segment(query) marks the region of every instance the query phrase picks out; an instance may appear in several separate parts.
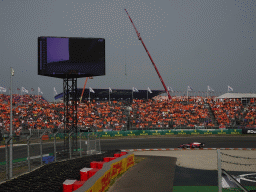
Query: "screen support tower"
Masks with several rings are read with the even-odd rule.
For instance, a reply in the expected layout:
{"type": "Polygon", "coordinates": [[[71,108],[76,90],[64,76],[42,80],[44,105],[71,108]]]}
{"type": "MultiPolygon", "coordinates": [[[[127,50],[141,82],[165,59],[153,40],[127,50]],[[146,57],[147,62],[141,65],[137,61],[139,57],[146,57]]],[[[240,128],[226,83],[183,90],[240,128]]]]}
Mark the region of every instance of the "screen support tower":
{"type": "Polygon", "coordinates": [[[72,141],[71,149],[73,154],[74,149],[77,149],[78,145],[77,144],[77,132],[78,134],[77,127],[77,78],[71,78],[67,76],[67,77],[63,79],[64,107],[64,153],[68,155],[69,149],[69,140],[68,133],[69,135],[72,131],[73,132],[72,137],[72,141]],[[68,84],[70,83],[71,85],[68,84]]]}

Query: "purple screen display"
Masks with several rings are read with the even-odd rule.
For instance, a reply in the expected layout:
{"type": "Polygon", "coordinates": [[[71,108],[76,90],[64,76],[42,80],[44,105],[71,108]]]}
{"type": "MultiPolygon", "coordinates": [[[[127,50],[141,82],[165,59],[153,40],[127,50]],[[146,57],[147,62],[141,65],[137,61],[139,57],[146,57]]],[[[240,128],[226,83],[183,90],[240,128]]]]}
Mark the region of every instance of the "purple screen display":
{"type": "Polygon", "coordinates": [[[65,61],[69,60],[69,39],[67,38],[47,38],[47,63],[54,62],[65,61]]]}

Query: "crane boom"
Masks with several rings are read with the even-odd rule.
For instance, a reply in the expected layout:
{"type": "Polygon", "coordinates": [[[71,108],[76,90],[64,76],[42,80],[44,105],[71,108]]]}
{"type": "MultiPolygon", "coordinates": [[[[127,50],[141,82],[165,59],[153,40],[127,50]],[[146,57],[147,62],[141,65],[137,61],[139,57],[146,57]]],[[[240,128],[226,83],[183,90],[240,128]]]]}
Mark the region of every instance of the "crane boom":
{"type": "Polygon", "coordinates": [[[151,56],[144,43],[142,39],[135,26],[126,9],[124,9],[126,12],[135,30],[139,40],[140,40],[144,47],[154,67],[159,77],[161,82],[162,82],[162,86],[163,85],[166,92],[168,96],[169,101],[170,100],[172,99],[170,94],[160,74],[151,56]]]}
{"type": "Polygon", "coordinates": [[[88,78],[87,76],[85,82],[83,89],[80,99],[80,104],[81,102],[85,88],[88,78]]]}

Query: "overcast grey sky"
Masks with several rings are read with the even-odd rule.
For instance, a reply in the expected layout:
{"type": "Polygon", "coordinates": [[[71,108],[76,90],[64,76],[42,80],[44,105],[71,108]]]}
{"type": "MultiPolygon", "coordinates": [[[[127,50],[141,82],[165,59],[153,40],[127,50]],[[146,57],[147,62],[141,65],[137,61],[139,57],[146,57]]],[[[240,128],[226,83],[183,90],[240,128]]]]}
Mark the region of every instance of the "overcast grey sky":
{"type": "MultiPolygon", "coordinates": [[[[245,93],[256,92],[256,44],[255,40],[256,0],[245,1],[229,0],[89,0],[0,0],[0,61],[1,71],[0,86],[8,88],[10,84],[10,67],[14,67],[13,88],[15,94],[17,88],[24,87],[30,91],[33,87],[37,95],[37,87],[40,87],[44,97],[49,101],[53,101],[53,86],[60,94],[63,89],[63,79],[41,76],[37,75],[37,40],[38,36],[93,37],[101,37],[106,39],[106,75],[89,80],[86,87],[98,88],[127,89],[135,87],[139,90],[149,87],[153,90],[164,90],[162,84],[142,44],[138,39],[135,31],[124,9],[126,9],[140,34],[160,73],[166,85],[171,87],[175,91],[186,91],[188,85],[197,91],[206,91],[208,85],[217,92],[226,92],[229,84],[235,91],[245,93]]],[[[78,87],[83,88],[85,78],[78,78],[78,87]]]]}

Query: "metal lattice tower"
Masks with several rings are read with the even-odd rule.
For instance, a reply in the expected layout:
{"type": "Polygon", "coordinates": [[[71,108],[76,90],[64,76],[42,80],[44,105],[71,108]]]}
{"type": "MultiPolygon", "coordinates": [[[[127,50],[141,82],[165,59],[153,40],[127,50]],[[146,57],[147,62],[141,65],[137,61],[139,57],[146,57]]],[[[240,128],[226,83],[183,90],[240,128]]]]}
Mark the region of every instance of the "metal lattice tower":
{"type": "Polygon", "coordinates": [[[73,149],[77,149],[78,146],[77,141],[77,78],[71,78],[67,77],[63,79],[64,107],[64,152],[65,154],[68,153],[69,149],[69,141],[68,134],[72,132],[73,132],[72,138],[72,152],[74,151],[73,149]],[[70,85],[69,86],[69,81],[72,84],[70,85]]]}

